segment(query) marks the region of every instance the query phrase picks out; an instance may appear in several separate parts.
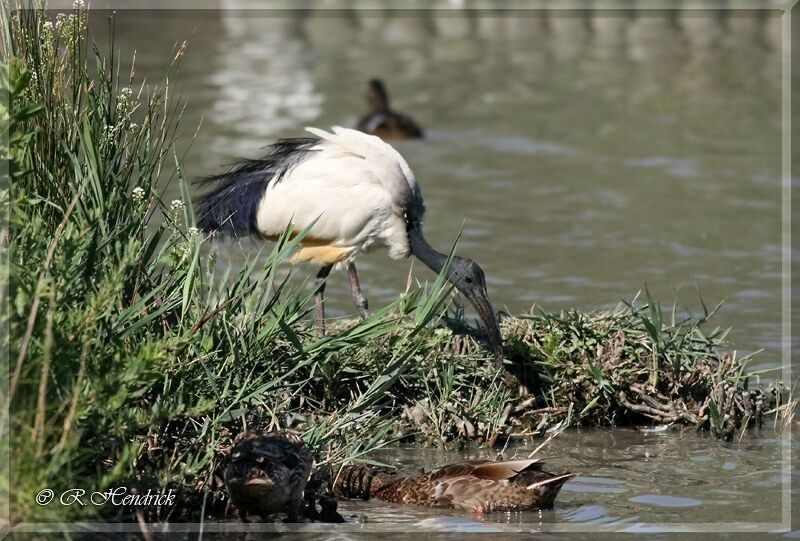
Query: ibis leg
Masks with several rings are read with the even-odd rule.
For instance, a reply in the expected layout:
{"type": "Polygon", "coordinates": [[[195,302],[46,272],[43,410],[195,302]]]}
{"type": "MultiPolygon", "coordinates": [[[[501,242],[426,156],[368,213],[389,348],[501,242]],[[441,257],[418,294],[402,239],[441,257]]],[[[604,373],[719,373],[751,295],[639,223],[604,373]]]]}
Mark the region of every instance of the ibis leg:
{"type": "Polygon", "coordinates": [[[361,289],[356,269],[354,262],[349,262],[347,267],[354,304],[357,308],[362,319],[368,317],[368,302],[361,289]]]}
{"type": "Polygon", "coordinates": [[[320,335],[325,335],[325,323],[324,294],[326,279],[330,273],[333,265],[327,265],[322,267],[316,276],[315,281],[316,292],[315,293],[315,328],[320,335]]]}

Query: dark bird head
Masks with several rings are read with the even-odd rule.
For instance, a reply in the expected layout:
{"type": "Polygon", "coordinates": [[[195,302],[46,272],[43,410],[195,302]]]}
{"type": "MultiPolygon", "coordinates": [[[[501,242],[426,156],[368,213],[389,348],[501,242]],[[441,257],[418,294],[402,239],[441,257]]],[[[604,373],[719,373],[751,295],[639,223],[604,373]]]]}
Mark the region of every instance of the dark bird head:
{"type": "Polygon", "coordinates": [[[487,332],[492,351],[498,355],[502,353],[502,339],[496,316],[488,295],[484,273],[480,266],[473,260],[454,256],[446,274],[447,279],[467,298],[477,311],[487,332]]]}
{"type": "Polygon", "coordinates": [[[389,99],[383,82],[379,79],[371,79],[364,94],[371,112],[384,112],[388,110],[389,106],[389,99]]]}
{"type": "MultiPolygon", "coordinates": [[[[486,330],[492,351],[498,356],[502,355],[502,338],[496,316],[488,295],[484,272],[476,262],[470,259],[453,256],[447,269],[445,276],[448,281],[465,296],[477,311],[486,330]]],[[[410,249],[413,254],[435,272],[440,273],[447,263],[447,256],[437,251],[430,246],[423,236],[419,222],[413,219],[409,224],[408,233],[410,249]]]]}

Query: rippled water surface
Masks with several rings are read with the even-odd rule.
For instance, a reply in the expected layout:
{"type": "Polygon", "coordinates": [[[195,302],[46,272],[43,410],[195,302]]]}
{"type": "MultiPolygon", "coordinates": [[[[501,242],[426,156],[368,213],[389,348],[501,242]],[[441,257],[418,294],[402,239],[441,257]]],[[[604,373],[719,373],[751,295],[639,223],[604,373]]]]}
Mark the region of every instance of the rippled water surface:
{"type": "MultiPolygon", "coordinates": [[[[779,367],[781,350],[781,23],[770,12],[532,12],[507,15],[460,11],[446,13],[322,10],[301,12],[124,12],[119,18],[116,37],[123,52],[137,49],[137,79],[158,77],[176,41],[191,37],[179,84],[187,105],[178,147],[185,150],[202,118],[202,125],[186,155],[186,174],[192,178],[215,172],[234,156],[254,156],[277,137],[301,135],[303,126],[353,125],[364,109],[361,91],[368,78],[384,77],[396,108],[410,113],[426,128],[426,140],[396,143],[416,173],[428,208],[426,231],[431,243],[446,250],[464,225],[459,251],[482,262],[495,303],[516,314],[536,304],[551,310],[573,307],[592,309],[632,298],[645,284],[668,305],[678,289],[682,302],[698,309],[696,287],[710,304],[727,298],[716,322],[731,327],[734,346],[744,353],[762,349],[754,368],[779,367]]],[[[582,473],[566,485],[554,512],[484,519],[370,502],[346,503],[343,510],[372,522],[415,521],[439,529],[482,530],[498,521],[524,524],[629,522],[632,529],[642,522],[780,522],[781,446],[777,434],[747,435],[739,445],[720,444],[694,434],[583,430],[564,433],[546,453],[557,456],[553,467],[582,473]]],[[[374,307],[393,299],[406,285],[410,264],[371,254],[360,263],[361,284],[374,307]]],[[[415,448],[387,450],[382,459],[414,469],[437,466],[464,455],[415,448]]],[[[344,275],[334,275],[328,289],[334,316],[354,313],[344,275]]],[[[243,250],[256,250],[255,244],[222,247],[223,264],[238,265],[243,250]]],[[[416,264],[412,274],[422,282],[432,275],[416,264]]],[[[505,456],[525,456],[529,447],[514,447],[505,456]]],[[[221,8],[249,6],[221,1],[221,8]]]]}
{"type": "MultiPolygon", "coordinates": [[[[781,522],[782,444],[779,433],[766,430],[759,435],[751,434],[735,445],[720,443],[694,433],[623,430],[581,430],[563,432],[537,456],[551,457],[547,469],[554,472],[567,470],[580,473],[565,485],[552,511],[491,514],[481,517],[455,511],[445,511],[399,505],[370,500],[341,502],[340,511],[351,520],[369,523],[379,520],[420,523],[438,530],[456,529],[470,531],[533,529],[574,528],[578,525],[603,525],[626,531],[645,531],[644,523],[679,524],[702,524],[726,522],[781,522]]],[[[487,458],[485,449],[470,454],[410,447],[386,450],[375,455],[377,459],[399,467],[407,473],[467,458],[487,458]]],[[[503,450],[504,458],[526,458],[541,442],[536,442],[511,446],[503,450]]]]}

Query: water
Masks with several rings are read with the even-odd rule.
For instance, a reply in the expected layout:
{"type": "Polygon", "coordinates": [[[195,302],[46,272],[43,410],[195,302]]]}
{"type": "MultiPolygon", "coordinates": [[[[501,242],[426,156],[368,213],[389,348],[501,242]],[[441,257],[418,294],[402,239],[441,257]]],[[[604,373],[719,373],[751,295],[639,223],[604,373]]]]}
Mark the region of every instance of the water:
{"type": "MultiPolygon", "coordinates": [[[[428,209],[426,232],[432,244],[446,251],[463,225],[459,251],[483,264],[495,304],[517,314],[535,304],[551,311],[571,307],[592,309],[631,299],[645,285],[668,305],[674,297],[698,311],[698,289],[708,304],[727,299],[715,321],[732,329],[733,346],[743,353],[762,350],[752,368],[778,368],[781,354],[781,21],[769,12],[521,12],[508,16],[456,10],[436,17],[424,12],[318,10],[303,12],[140,11],[119,13],[116,36],[123,55],[136,48],[137,80],[159,77],[176,42],[192,36],[181,74],[181,92],[188,103],[178,147],[186,150],[201,119],[203,124],[185,157],[186,174],[192,178],[215,172],[236,156],[254,156],[277,137],[301,135],[303,126],[352,126],[364,110],[361,94],[366,79],[384,77],[396,108],[414,115],[426,131],[426,139],[395,144],[416,172],[428,209]]],[[[553,513],[499,517],[503,523],[614,524],[637,529],[639,523],[780,522],[781,445],[777,435],[746,436],[741,444],[726,445],[692,434],[581,430],[564,433],[547,452],[560,456],[555,465],[582,473],[566,485],[553,513]]],[[[498,517],[478,520],[458,514],[368,502],[344,504],[344,510],[378,523],[411,522],[437,529],[481,530],[498,517]]],[[[411,262],[393,262],[381,254],[368,256],[359,263],[363,287],[374,307],[394,299],[407,283],[411,262]]],[[[412,469],[454,461],[464,455],[415,448],[391,450],[383,459],[412,469]]],[[[344,276],[338,273],[328,286],[330,314],[354,314],[344,276]]],[[[221,260],[235,266],[253,244],[223,246],[221,260]]],[[[432,275],[418,264],[412,269],[414,279],[425,282],[432,275]]],[[[249,7],[221,1],[221,8],[249,7]]],[[[316,273],[316,269],[302,268],[298,275],[316,273]]],[[[507,449],[508,457],[526,449],[507,449]]],[[[101,36],[101,16],[94,19],[101,36]]]]}
{"type": "MultiPolygon", "coordinates": [[[[373,523],[380,517],[395,523],[409,523],[435,530],[483,531],[493,526],[501,531],[566,529],[590,531],[600,525],[618,530],[637,531],[646,523],[693,525],[726,522],[780,523],[781,519],[782,444],[778,433],[769,430],[757,435],[752,434],[733,445],[717,442],[698,434],[666,431],[604,430],[580,430],[564,431],[539,456],[553,457],[548,463],[549,472],[572,471],[580,474],[565,484],[553,511],[496,513],[481,517],[462,512],[403,506],[373,500],[340,503],[340,511],[350,519],[373,523]]],[[[495,458],[485,450],[458,452],[410,447],[382,451],[374,457],[411,473],[421,465],[431,467],[466,458],[495,458]]],[[[513,445],[503,451],[504,458],[525,458],[540,442],[513,445]]]]}

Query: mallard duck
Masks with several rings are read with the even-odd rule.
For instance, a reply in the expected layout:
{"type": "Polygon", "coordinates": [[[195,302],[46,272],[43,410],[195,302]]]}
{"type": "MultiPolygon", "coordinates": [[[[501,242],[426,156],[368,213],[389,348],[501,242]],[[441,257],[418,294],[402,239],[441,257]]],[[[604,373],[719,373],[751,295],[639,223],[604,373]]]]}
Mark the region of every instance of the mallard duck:
{"type": "Polygon", "coordinates": [[[313,460],[311,453],[300,438],[291,434],[279,432],[247,431],[237,437],[230,450],[230,463],[225,472],[225,481],[232,503],[238,511],[242,522],[248,522],[247,514],[250,513],[265,517],[285,511],[290,522],[296,522],[303,505],[303,492],[310,475],[313,460]]]}
{"type": "Polygon", "coordinates": [[[498,511],[514,511],[547,509],[551,507],[563,484],[576,474],[566,473],[556,475],[542,470],[543,463],[536,458],[505,461],[469,460],[445,466],[429,472],[403,477],[392,474],[388,471],[356,466],[344,466],[334,478],[333,487],[335,493],[343,497],[375,498],[390,502],[435,507],[446,507],[464,510],[480,514],[498,511]]]}
{"type": "Polygon", "coordinates": [[[422,137],[423,133],[419,126],[408,116],[390,109],[388,94],[382,81],[378,79],[374,79],[369,82],[367,89],[364,94],[369,108],[369,113],[360,119],[357,129],[368,134],[375,135],[383,139],[394,139],[417,138],[422,137]]]}

